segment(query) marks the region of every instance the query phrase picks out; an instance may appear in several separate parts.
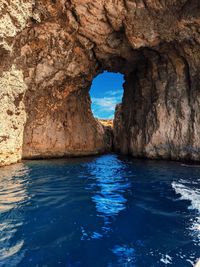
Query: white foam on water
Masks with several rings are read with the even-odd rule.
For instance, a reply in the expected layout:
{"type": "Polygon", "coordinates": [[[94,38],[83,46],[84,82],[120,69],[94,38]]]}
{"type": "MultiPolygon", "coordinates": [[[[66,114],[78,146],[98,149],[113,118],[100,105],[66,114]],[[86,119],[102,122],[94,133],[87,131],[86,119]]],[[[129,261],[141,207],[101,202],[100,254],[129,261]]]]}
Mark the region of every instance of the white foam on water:
{"type": "Polygon", "coordinates": [[[162,255],[162,258],[160,260],[161,262],[167,265],[168,264],[172,264],[172,259],[169,255],[165,254],[167,255],[162,255]]]}
{"type": "Polygon", "coordinates": [[[191,201],[191,206],[189,206],[190,209],[194,209],[198,210],[198,211],[200,215],[200,190],[191,188],[190,187],[185,185],[185,184],[178,183],[176,182],[172,182],[172,186],[176,193],[181,195],[180,199],[187,200],[191,201]]]}
{"type": "Polygon", "coordinates": [[[200,258],[196,263],[197,264],[193,267],[200,267],[200,258]]]}
{"type": "Polygon", "coordinates": [[[191,185],[195,185],[192,183],[190,184],[188,181],[182,180],[179,182],[172,182],[172,188],[175,190],[176,194],[180,194],[180,199],[190,201],[191,204],[188,207],[188,209],[196,210],[197,212],[196,218],[193,218],[195,219],[191,221],[191,225],[190,229],[197,239],[197,242],[200,243],[200,189],[195,188],[190,186],[191,185]]]}

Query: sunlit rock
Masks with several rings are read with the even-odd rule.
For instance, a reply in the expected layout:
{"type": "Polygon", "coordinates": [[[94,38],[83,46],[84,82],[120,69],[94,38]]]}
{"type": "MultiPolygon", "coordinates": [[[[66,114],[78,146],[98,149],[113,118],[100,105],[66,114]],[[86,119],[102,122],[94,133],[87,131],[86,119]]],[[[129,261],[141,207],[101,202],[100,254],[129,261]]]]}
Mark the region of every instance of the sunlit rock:
{"type": "Polygon", "coordinates": [[[5,0],[1,8],[3,16],[0,20],[0,111],[0,166],[16,162],[22,158],[39,158],[69,156],[86,155],[102,153],[109,150],[107,146],[107,133],[102,125],[92,117],[90,105],[90,100],[88,92],[93,78],[104,70],[123,73],[125,77],[124,95],[121,107],[117,112],[118,119],[114,122],[114,142],[115,150],[135,156],[154,158],[163,158],[200,160],[200,106],[199,83],[200,42],[199,25],[200,9],[198,0],[186,1],[175,0],[165,3],[157,0],[145,1],[84,1],[80,0],[64,1],[27,1],[23,2],[5,0]]]}

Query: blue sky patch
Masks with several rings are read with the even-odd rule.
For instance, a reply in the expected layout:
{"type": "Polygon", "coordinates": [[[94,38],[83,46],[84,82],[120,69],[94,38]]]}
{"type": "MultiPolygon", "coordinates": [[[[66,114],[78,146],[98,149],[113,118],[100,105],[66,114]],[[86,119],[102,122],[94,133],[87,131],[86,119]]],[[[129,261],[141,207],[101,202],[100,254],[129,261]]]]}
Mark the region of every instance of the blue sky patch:
{"type": "Polygon", "coordinates": [[[100,74],[93,80],[92,85],[90,90],[90,94],[92,102],[91,108],[94,115],[94,117],[105,119],[113,119],[114,117],[114,113],[116,104],[120,103],[122,99],[123,91],[124,76],[122,74],[118,73],[113,73],[104,71],[104,72],[100,74]]]}

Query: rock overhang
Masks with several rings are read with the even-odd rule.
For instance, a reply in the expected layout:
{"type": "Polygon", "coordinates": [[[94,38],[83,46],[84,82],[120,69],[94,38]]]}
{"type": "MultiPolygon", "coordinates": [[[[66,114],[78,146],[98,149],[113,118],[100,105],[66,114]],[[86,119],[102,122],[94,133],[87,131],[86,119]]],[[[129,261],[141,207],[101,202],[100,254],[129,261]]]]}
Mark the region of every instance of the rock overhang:
{"type": "Polygon", "coordinates": [[[61,1],[38,1],[32,2],[26,1],[19,3],[15,0],[6,3],[2,10],[5,14],[0,21],[2,28],[1,45],[2,49],[0,70],[1,76],[1,93],[7,97],[1,97],[2,115],[1,136],[9,136],[1,140],[0,149],[2,165],[16,161],[22,158],[90,154],[106,151],[104,128],[92,117],[88,90],[92,80],[97,74],[104,70],[124,73],[126,81],[124,87],[125,91],[122,104],[118,109],[114,125],[114,141],[116,150],[138,156],[158,158],[186,159],[199,160],[199,101],[199,64],[200,60],[199,39],[200,10],[198,1],[176,0],[165,3],[158,1],[91,1],[73,0],[65,2],[61,1]],[[23,78],[19,89],[12,81],[21,77],[16,72],[23,73],[23,78]],[[24,89],[19,108],[12,99],[21,94],[22,87],[24,89]],[[10,115],[5,112],[8,105],[14,115],[10,115]],[[9,73],[8,85],[5,84],[5,73],[9,73]],[[6,16],[13,19],[10,24],[6,16]],[[15,10],[17,4],[19,8],[15,10]]]}

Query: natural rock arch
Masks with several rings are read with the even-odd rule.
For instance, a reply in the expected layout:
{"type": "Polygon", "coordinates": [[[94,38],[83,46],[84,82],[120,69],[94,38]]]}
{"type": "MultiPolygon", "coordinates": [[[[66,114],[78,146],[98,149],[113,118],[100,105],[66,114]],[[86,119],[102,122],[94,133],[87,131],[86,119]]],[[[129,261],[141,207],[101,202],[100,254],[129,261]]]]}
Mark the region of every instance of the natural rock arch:
{"type": "Polygon", "coordinates": [[[126,82],[122,105],[117,108],[114,124],[114,143],[116,151],[144,157],[200,160],[200,101],[199,84],[200,50],[199,46],[200,40],[199,26],[200,22],[200,5],[198,0],[172,0],[168,1],[158,0],[117,0],[96,1],[86,0],[56,1],[32,1],[5,1],[1,9],[2,16],[0,22],[1,33],[0,38],[0,55],[1,59],[0,68],[0,165],[16,162],[22,158],[55,157],[67,155],[84,155],[100,153],[108,149],[108,142],[104,127],[93,118],[90,108],[90,101],[88,92],[92,79],[99,73],[104,70],[124,73],[126,82]]]}

